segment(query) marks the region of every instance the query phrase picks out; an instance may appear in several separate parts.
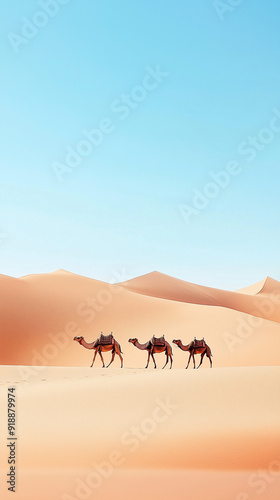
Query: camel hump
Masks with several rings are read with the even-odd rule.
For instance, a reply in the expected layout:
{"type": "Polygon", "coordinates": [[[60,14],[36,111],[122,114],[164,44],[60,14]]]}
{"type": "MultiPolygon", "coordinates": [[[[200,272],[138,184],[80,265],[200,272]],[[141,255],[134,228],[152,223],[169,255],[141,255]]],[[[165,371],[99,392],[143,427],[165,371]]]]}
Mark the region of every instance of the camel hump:
{"type": "Polygon", "coordinates": [[[163,336],[158,338],[154,336],[152,337],[151,341],[153,345],[164,346],[165,344],[165,339],[164,334],[163,336]]]}
{"type": "Polygon", "coordinates": [[[106,345],[113,344],[114,342],[114,338],[112,333],[108,335],[103,335],[102,332],[98,340],[100,345],[106,345]]]}
{"type": "Polygon", "coordinates": [[[204,338],[200,340],[199,340],[195,338],[194,339],[191,344],[191,346],[195,348],[196,347],[206,347],[206,343],[204,339],[204,338]]]}

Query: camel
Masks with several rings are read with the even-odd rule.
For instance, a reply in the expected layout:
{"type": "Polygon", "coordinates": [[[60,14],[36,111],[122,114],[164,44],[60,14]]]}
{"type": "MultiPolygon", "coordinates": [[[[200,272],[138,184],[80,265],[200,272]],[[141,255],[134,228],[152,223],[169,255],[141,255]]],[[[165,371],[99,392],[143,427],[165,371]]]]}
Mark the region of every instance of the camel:
{"type": "Polygon", "coordinates": [[[165,352],[166,356],[166,362],[162,369],[164,369],[170,358],[170,368],[171,370],[173,361],[172,356],[172,349],[169,343],[165,340],[163,345],[154,345],[151,340],[150,340],[144,344],[139,343],[137,338],[131,338],[127,341],[131,343],[140,350],[147,350],[148,352],[148,357],[147,364],[145,368],[148,368],[150,357],[152,357],[154,364],[154,368],[156,369],[157,368],[154,356],[154,354],[165,352]]]}
{"type": "Polygon", "coordinates": [[[102,352],[107,352],[112,351],[112,358],[110,362],[107,367],[108,368],[114,360],[116,354],[120,357],[121,363],[121,369],[123,366],[123,358],[121,355],[122,353],[120,344],[115,340],[114,339],[114,343],[104,345],[100,344],[94,345],[98,342],[96,341],[95,341],[91,343],[87,343],[84,339],[85,338],[81,336],[79,337],[74,337],[73,341],[76,341],[81,345],[87,349],[91,349],[95,350],[95,352],[92,363],[90,367],[92,367],[95,361],[95,360],[97,353],[99,354],[103,364],[103,368],[105,367],[104,358],[103,360],[102,352]]]}
{"type": "Polygon", "coordinates": [[[195,360],[194,355],[197,354],[201,354],[201,358],[200,363],[197,369],[202,365],[203,359],[205,355],[206,354],[209,359],[210,363],[210,367],[212,368],[212,362],[211,357],[212,355],[210,347],[205,343],[205,347],[201,346],[201,347],[194,346],[192,341],[191,343],[187,345],[183,345],[181,340],[173,340],[173,343],[177,345],[178,347],[184,351],[188,351],[190,353],[188,363],[186,367],[186,370],[188,367],[192,356],[193,360],[195,370],[195,360]]]}

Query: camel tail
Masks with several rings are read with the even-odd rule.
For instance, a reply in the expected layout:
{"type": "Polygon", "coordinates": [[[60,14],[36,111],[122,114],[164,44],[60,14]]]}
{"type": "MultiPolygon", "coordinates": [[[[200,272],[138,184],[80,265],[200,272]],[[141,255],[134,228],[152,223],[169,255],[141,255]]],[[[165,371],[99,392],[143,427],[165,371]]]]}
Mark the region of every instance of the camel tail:
{"type": "MultiPolygon", "coordinates": [[[[117,341],[117,343],[119,347],[120,353],[123,354],[121,347],[121,346],[117,341]]],[[[115,340],[115,342],[116,342],[116,341],[115,340]]]]}
{"type": "MultiPolygon", "coordinates": [[[[207,347],[209,348],[210,352],[210,356],[214,357],[213,356],[213,355],[210,347],[208,345],[207,347]]],[[[207,345],[207,344],[206,343],[206,345],[207,345]]],[[[206,350],[206,352],[207,352],[207,351],[206,350]]]]}

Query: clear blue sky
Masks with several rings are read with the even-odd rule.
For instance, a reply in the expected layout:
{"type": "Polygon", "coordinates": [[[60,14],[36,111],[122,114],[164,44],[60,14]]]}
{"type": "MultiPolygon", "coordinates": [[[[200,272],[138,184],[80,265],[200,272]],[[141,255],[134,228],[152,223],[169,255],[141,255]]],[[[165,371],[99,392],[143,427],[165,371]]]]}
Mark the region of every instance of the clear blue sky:
{"type": "Polygon", "coordinates": [[[216,287],[233,289],[248,285],[268,275],[280,280],[279,240],[280,178],[279,164],[280,122],[273,110],[280,110],[280,32],[279,27],[280,5],[278,1],[245,0],[237,7],[217,12],[211,0],[121,1],[70,0],[62,2],[1,0],[1,149],[2,163],[0,183],[1,208],[0,229],[0,273],[14,276],[53,271],[60,268],[106,281],[114,281],[124,270],[128,278],[156,270],[190,281],[216,287]],[[67,146],[76,150],[86,130],[97,129],[106,118],[110,131],[99,140],[72,171],[66,164],[67,146]],[[239,163],[226,188],[209,187],[210,173],[225,170],[229,161],[239,163]],[[205,190],[215,195],[203,199],[198,211],[194,195],[205,190]],[[55,161],[68,168],[59,181],[54,169],[55,161]],[[157,67],[166,75],[156,79],[147,75],[157,67]],[[143,80],[149,83],[149,90],[143,88],[143,80]]]}

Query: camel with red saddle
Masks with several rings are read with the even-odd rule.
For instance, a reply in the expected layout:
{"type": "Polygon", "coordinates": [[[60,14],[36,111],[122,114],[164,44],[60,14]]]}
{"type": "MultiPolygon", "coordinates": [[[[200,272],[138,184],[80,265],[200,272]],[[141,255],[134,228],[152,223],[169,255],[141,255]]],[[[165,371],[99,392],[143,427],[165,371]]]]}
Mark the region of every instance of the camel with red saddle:
{"type": "Polygon", "coordinates": [[[198,368],[202,365],[203,359],[205,355],[209,358],[210,364],[211,369],[212,367],[212,363],[211,356],[213,356],[211,352],[211,348],[207,345],[204,339],[198,340],[195,337],[194,339],[191,343],[187,345],[183,345],[181,340],[173,340],[173,343],[177,345],[181,350],[186,351],[190,353],[188,363],[186,367],[186,369],[188,368],[191,358],[193,358],[194,367],[195,369],[195,360],[194,355],[197,354],[201,354],[201,358],[199,366],[196,368],[198,368]]]}
{"type": "Polygon", "coordinates": [[[173,361],[172,356],[172,349],[169,343],[165,340],[164,336],[157,338],[154,335],[151,340],[150,340],[144,344],[139,343],[137,338],[131,338],[127,341],[129,342],[139,349],[148,351],[148,356],[147,363],[145,368],[148,368],[150,357],[152,357],[154,364],[154,368],[157,368],[155,359],[154,354],[165,352],[166,356],[166,362],[163,367],[164,369],[170,359],[170,368],[171,370],[173,361]]]}
{"type": "Polygon", "coordinates": [[[121,348],[120,344],[115,340],[112,333],[110,335],[106,336],[101,333],[100,337],[91,343],[87,343],[82,336],[78,337],[74,337],[73,341],[77,341],[81,345],[87,349],[94,350],[95,352],[91,366],[92,367],[95,361],[97,353],[100,355],[101,360],[103,364],[103,369],[105,366],[104,360],[101,352],[112,352],[112,357],[110,362],[107,367],[108,368],[114,360],[116,353],[120,357],[121,363],[121,369],[123,366],[123,360],[121,348]]]}

